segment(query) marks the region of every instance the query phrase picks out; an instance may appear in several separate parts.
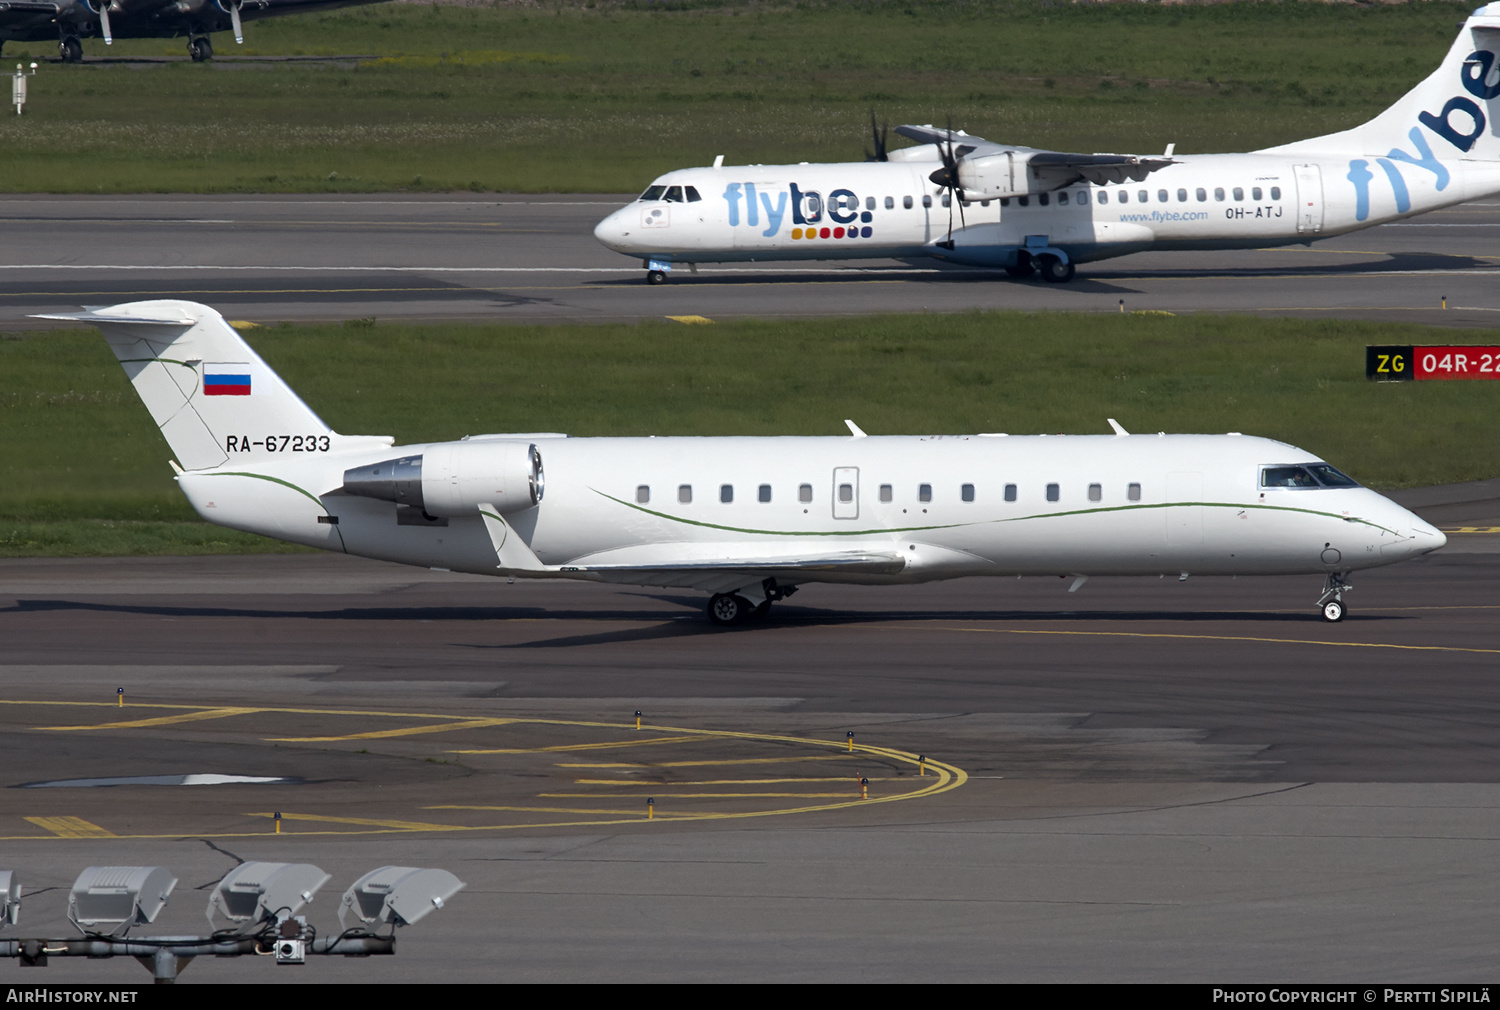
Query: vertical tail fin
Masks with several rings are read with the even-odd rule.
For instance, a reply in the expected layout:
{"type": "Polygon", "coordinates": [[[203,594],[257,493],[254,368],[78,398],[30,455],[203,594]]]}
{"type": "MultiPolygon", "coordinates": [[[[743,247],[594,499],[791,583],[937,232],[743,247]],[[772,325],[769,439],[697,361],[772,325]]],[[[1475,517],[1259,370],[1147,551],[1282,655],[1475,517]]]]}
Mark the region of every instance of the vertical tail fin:
{"type": "Polygon", "coordinates": [[[212,469],[229,461],[244,462],[290,453],[327,452],[339,438],[265,363],[215,309],[195,303],[175,300],[156,300],[93,308],[80,313],[44,315],[38,318],[75,320],[99,327],[183,469],[212,469]]]}
{"type": "Polygon", "coordinates": [[[1476,9],[1463,26],[1439,68],[1375,119],[1353,129],[1267,149],[1263,153],[1357,155],[1421,162],[1464,160],[1500,161],[1500,49],[1500,1],[1476,9]]]}

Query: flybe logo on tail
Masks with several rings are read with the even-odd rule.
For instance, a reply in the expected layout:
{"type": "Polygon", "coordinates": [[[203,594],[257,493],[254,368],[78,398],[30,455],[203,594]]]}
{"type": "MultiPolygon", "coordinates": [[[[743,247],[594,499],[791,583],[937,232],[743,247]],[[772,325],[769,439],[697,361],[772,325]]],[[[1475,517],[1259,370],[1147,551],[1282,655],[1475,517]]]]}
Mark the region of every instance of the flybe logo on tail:
{"type": "Polygon", "coordinates": [[[729,226],[759,229],[762,236],[768,238],[777,236],[790,215],[790,237],[794,239],[867,238],[872,237],[873,199],[867,199],[865,209],[860,210],[860,198],[850,190],[842,188],[829,192],[826,203],[819,192],[802,190],[795,182],[785,190],[764,183],[736,182],[727,184],[723,196],[728,208],[729,226]],[[824,223],[825,213],[829,223],[824,223]]]}
{"type": "MultiPolygon", "coordinates": [[[[1421,111],[1416,118],[1420,124],[1462,152],[1469,152],[1485,131],[1487,119],[1479,104],[1469,98],[1456,96],[1447,101],[1439,112],[1421,111]]],[[[1408,134],[1416,153],[1412,154],[1398,148],[1391,149],[1385,157],[1374,159],[1391,186],[1398,213],[1407,213],[1412,206],[1405,180],[1394,162],[1403,162],[1434,173],[1436,190],[1443,191],[1450,181],[1450,172],[1433,153],[1419,127],[1413,127],[1408,134]]],[[[1500,79],[1493,84],[1487,83],[1496,62],[1495,53],[1482,50],[1470,54],[1460,67],[1460,81],[1464,89],[1475,98],[1488,101],[1500,96],[1500,79]]],[[[1355,218],[1360,221],[1368,219],[1370,208],[1370,182],[1377,177],[1369,170],[1367,159],[1354,159],[1349,162],[1348,178],[1355,187],[1356,199],[1355,218]]]]}

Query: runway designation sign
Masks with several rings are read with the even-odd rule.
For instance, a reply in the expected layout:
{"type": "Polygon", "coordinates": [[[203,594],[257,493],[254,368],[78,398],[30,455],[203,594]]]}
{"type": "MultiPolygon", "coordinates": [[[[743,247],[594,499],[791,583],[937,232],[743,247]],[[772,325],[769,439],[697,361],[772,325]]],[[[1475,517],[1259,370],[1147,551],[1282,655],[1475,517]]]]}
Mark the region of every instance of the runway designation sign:
{"type": "Polygon", "coordinates": [[[1367,346],[1367,378],[1373,381],[1500,379],[1500,346],[1464,345],[1445,346],[1367,346]]]}

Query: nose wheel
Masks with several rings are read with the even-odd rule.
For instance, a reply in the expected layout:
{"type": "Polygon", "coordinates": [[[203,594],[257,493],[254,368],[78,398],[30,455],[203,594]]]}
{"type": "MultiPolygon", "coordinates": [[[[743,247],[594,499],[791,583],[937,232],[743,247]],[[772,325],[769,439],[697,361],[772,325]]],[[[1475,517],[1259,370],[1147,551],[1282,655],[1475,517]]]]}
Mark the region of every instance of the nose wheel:
{"type": "Polygon", "coordinates": [[[1342,621],[1346,614],[1346,607],[1342,599],[1343,593],[1352,589],[1343,572],[1328,575],[1323,593],[1318,602],[1321,617],[1325,622],[1334,623],[1342,621]]]}
{"type": "Polygon", "coordinates": [[[193,62],[203,62],[212,58],[213,52],[211,42],[207,36],[194,36],[189,38],[187,46],[190,57],[193,62]]]}
{"type": "Polygon", "coordinates": [[[651,270],[647,272],[646,278],[648,285],[659,285],[665,283],[667,279],[667,275],[665,271],[657,270],[651,270]]]}

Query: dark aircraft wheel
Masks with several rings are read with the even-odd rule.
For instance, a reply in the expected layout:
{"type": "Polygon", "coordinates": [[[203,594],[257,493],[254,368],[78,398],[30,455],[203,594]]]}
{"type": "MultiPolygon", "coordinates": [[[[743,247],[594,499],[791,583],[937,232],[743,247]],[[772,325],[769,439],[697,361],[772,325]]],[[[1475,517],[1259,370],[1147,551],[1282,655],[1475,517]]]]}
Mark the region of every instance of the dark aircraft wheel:
{"type": "Polygon", "coordinates": [[[647,272],[647,283],[651,285],[659,285],[665,283],[667,279],[666,272],[659,270],[652,270],[647,272]]]}
{"type": "Polygon", "coordinates": [[[1321,616],[1324,621],[1334,623],[1342,621],[1345,615],[1345,605],[1339,600],[1327,600],[1321,607],[1321,616]]]}
{"type": "Polygon", "coordinates": [[[1050,283],[1064,283],[1070,281],[1074,276],[1077,268],[1070,262],[1063,262],[1060,258],[1053,256],[1043,256],[1041,260],[1040,268],[1044,280],[1050,283]]]}
{"type": "Polygon", "coordinates": [[[745,620],[752,609],[748,601],[734,594],[714,594],[707,605],[707,614],[711,623],[722,627],[738,624],[745,620]]]}
{"type": "Polygon", "coordinates": [[[212,58],[213,54],[211,42],[207,37],[190,38],[188,45],[188,52],[193,62],[203,62],[212,58]]]}
{"type": "Polygon", "coordinates": [[[1016,264],[1003,268],[1009,276],[1016,278],[1026,278],[1032,276],[1036,269],[1035,264],[1029,254],[1019,252],[1016,264]]]}
{"type": "Polygon", "coordinates": [[[68,37],[61,40],[59,47],[59,56],[64,63],[78,64],[82,62],[83,52],[80,40],[75,37],[68,37]]]}

